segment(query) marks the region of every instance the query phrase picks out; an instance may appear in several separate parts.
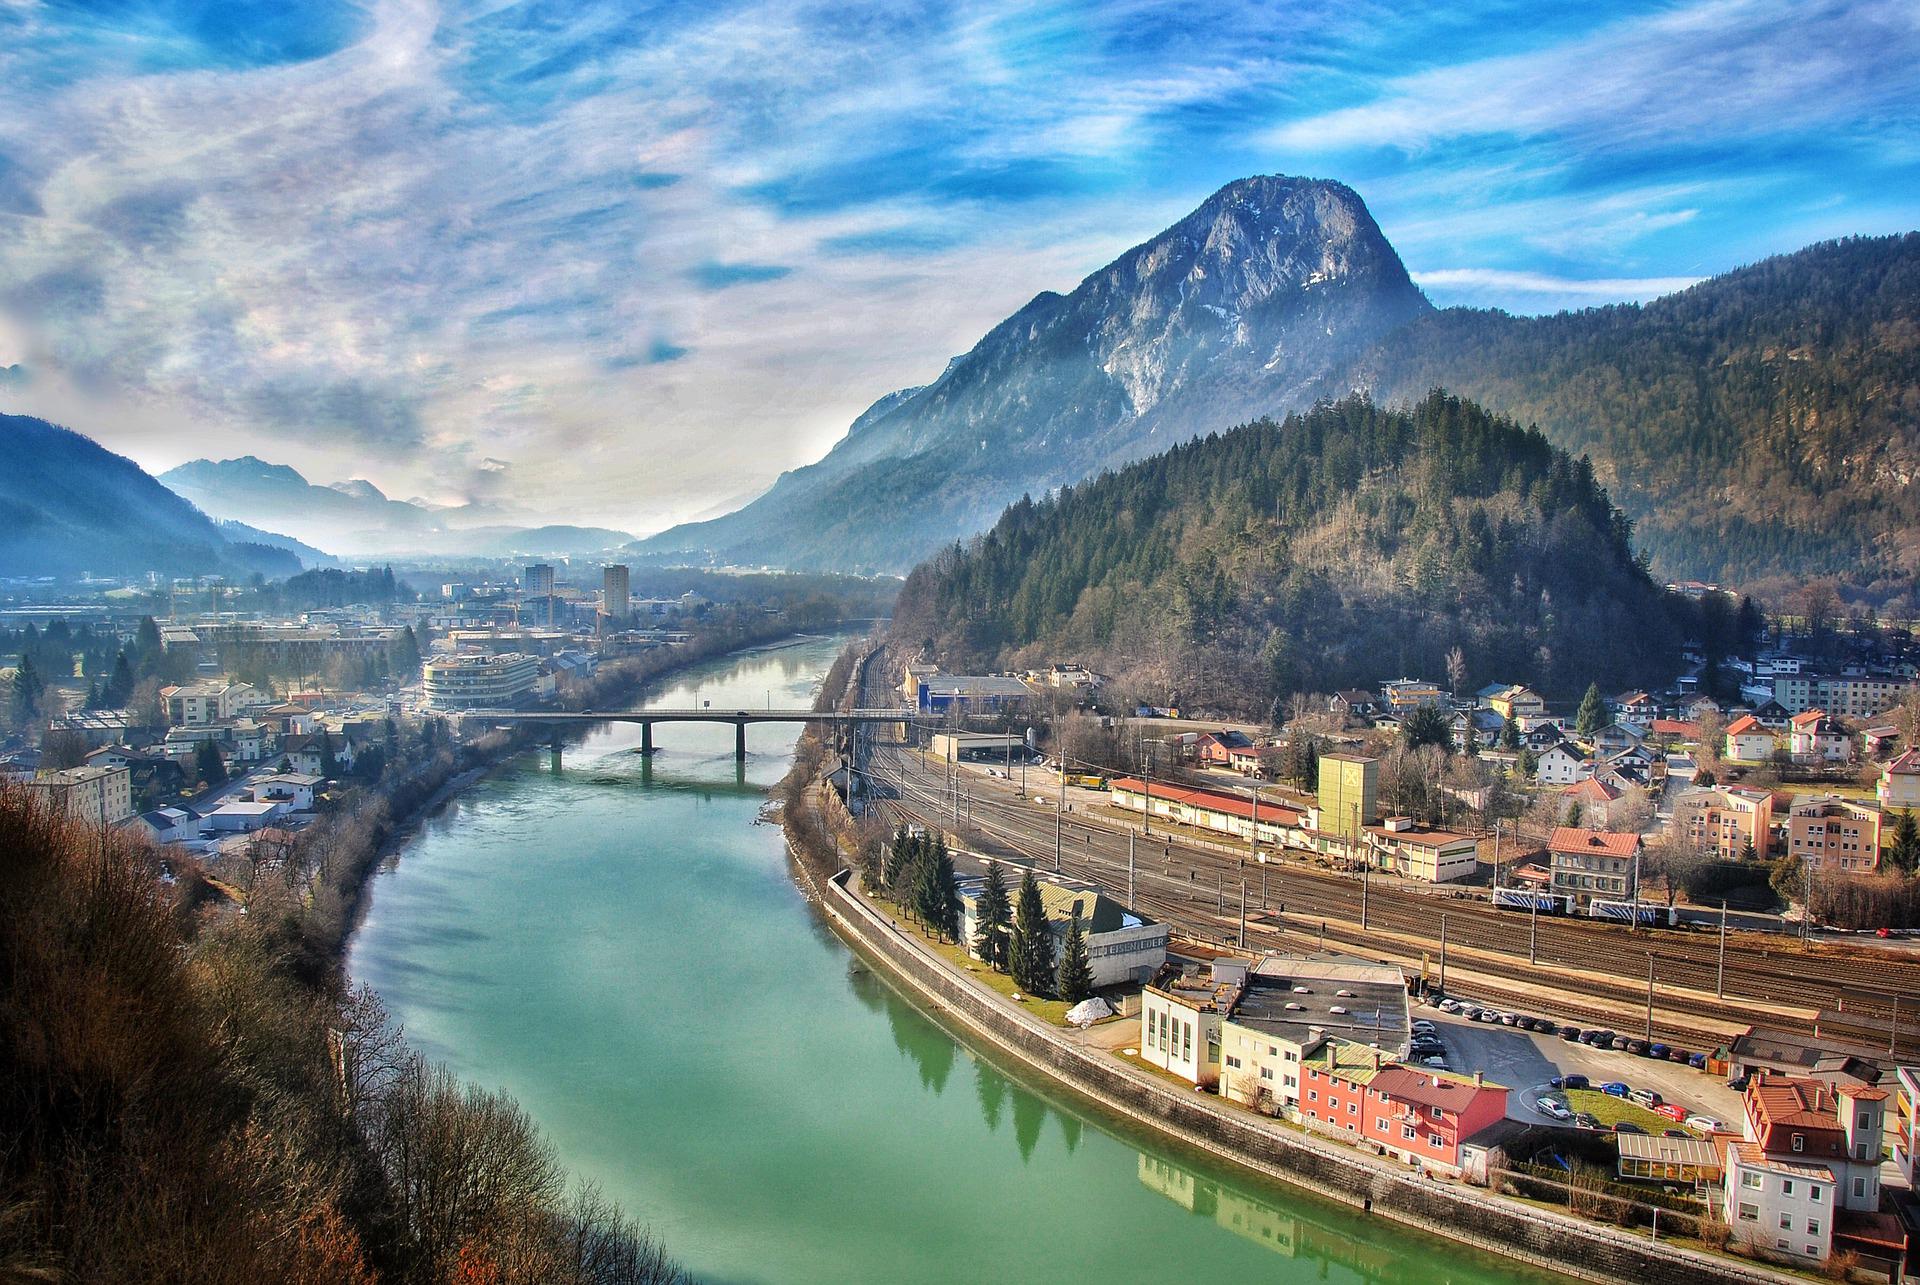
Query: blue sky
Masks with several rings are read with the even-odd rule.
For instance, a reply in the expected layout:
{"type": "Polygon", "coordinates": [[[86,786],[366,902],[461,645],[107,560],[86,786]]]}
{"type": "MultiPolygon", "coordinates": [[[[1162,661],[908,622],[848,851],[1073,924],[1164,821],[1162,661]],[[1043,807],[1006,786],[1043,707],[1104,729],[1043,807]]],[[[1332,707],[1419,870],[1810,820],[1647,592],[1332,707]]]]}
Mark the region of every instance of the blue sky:
{"type": "Polygon", "coordinates": [[[1920,7],[1746,2],[1610,6],[1052,3],[835,5],[425,0],[0,0],[0,364],[28,372],[0,386],[0,408],[56,417],[159,470],[193,456],[256,453],[327,481],[363,475],[397,496],[500,501],[546,517],[651,529],[737,499],[823,452],[863,407],[892,388],[921,382],[1040,289],[1063,289],[1237,177],[1270,171],[1338,178],[1356,188],[1433,300],[1535,311],[1654,296],[1726,268],[1832,236],[1920,227],[1920,7]]]}

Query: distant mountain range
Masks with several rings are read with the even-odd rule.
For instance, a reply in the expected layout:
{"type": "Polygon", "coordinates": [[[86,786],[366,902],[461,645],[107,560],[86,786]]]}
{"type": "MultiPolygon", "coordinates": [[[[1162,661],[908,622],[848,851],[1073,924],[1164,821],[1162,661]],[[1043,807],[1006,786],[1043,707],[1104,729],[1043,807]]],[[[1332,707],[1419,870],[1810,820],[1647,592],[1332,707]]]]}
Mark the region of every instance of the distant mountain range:
{"type": "Polygon", "coordinates": [[[564,525],[522,526],[503,521],[501,510],[483,505],[435,506],[420,500],[392,500],[370,482],[360,478],[328,485],[316,485],[292,468],[247,456],[219,461],[196,459],[161,474],[158,480],[205,511],[225,519],[277,530],[346,556],[386,558],[408,554],[494,558],[526,556],[575,557],[615,549],[634,540],[631,533],[605,528],[564,525]]]}
{"type": "Polygon", "coordinates": [[[296,553],[273,545],[268,533],[234,529],[225,532],[191,504],[163,486],[132,461],[108,451],[85,436],[32,417],[0,414],[0,569],[0,576],[72,578],[83,574],[130,575],[153,571],[169,574],[289,575],[301,569],[296,553]]]}
{"type": "Polygon", "coordinates": [[[893,392],[871,406],[821,462],[785,474],[763,497],[715,520],[682,525],[638,543],[635,556],[662,561],[901,572],[938,547],[986,529],[1007,505],[1235,424],[1363,391],[1398,405],[1441,385],[1542,429],[1553,443],[1584,454],[1633,520],[1658,572],[1727,580],[1838,574],[1894,593],[1920,576],[1920,375],[1920,234],[1828,243],[1727,274],[1646,306],[1620,305],[1531,319],[1475,308],[1435,311],[1413,283],[1357,195],[1338,182],[1261,176],[1227,185],[1179,223],[1090,276],[1068,296],[1043,292],[925,386],[893,392]]]}

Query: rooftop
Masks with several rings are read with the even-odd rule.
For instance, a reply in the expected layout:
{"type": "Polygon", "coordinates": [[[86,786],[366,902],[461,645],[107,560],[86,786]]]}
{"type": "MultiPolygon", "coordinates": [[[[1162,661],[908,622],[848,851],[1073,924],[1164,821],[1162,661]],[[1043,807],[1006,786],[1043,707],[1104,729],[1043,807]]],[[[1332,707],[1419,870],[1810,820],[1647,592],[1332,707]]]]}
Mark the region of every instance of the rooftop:
{"type": "Polygon", "coordinates": [[[1601,855],[1620,858],[1632,858],[1642,843],[1639,835],[1562,826],[1555,829],[1549,844],[1550,851],[1557,854],[1582,855],[1601,855]]]}
{"type": "Polygon", "coordinates": [[[1314,1031],[1392,1050],[1405,1046],[1410,1031],[1404,977],[1398,968],[1350,960],[1314,960],[1275,956],[1259,961],[1231,1018],[1237,1023],[1304,1044],[1314,1031]]]}

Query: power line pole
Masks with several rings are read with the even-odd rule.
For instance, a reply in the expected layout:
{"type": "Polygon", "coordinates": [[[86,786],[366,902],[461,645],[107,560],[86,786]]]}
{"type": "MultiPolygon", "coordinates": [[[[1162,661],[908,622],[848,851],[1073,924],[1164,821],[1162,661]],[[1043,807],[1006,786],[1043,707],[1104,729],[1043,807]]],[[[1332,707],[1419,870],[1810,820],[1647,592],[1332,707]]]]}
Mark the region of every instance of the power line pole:
{"type": "Polygon", "coordinates": [[[1650,1045],[1652,1041],[1654,993],[1654,953],[1650,950],[1647,954],[1648,971],[1647,976],[1647,987],[1645,1041],[1650,1045]]]}
{"type": "Polygon", "coordinates": [[[1724,999],[1724,989],[1727,934],[1727,899],[1723,897],[1722,902],[1719,930],[1718,959],[1716,977],[1716,999],[1724,999]]]}
{"type": "Polygon", "coordinates": [[[1443,912],[1440,917],[1439,988],[1442,994],[1446,994],[1447,945],[1448,915],[1443,912]]]}
{"type": "Polygon", "coordinates": [[[1060,779],[1056,802],[1056,821],[1054,851],[1054,871],[1059,874],[1061,868],[1061,856],[1064,808],[1064,792],[1066,784],[1065,762],[1064,757],[1060,761],[1060,779]]]}
{"type": "Polygon", "coordinates": [[[1135,858],[1136,836],[1129,830],[1128,837],[1128,910],[1134,909],[1135,889],[1135,858]]]}
{"type": "Polygon", "coordinates": [[[1238,948],[1244,950],[1246,946],[1247,902],[1247,883],[1242,879],[1240,890],[1241,894],[1238,940],[1238,948]]]}
{"type": "Polygon", "coordinates": [[[1534,892],[1530,899],[1530,925],[1529,958],[1530,966],[1537,964],[1537,932],[1540,894],[1534,892]]]}

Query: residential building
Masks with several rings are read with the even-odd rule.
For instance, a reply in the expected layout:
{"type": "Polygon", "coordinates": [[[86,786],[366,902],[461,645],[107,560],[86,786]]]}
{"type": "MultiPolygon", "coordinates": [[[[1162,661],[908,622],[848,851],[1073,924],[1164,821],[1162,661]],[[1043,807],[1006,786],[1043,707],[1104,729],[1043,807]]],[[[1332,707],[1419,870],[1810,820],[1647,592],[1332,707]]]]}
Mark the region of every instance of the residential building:
{"type": "Polygon", "coordinates": [[[1676,797],[1672,810],[1672,829],[1698,850],[1714,852],[1722,860],[1738,860],[1751,847],[1752,855],[1761,861],[1769,858],[1774,796],[1769,791],[1739,787],[1706,786],[1686,788],[1676,797]]]}
{"type": "Polygon", "coordinates": [[[1379,759],[1347,754],[1323,754],[1318,761],[1317,789],[1319,806],[1318,826],[1321,833],[1357,843],[1365,826],[1376,823],[1379,819],[1378,800],[1379,759]]]}
{"type": "MultiPolygon", "coordinates": [[[[1169,926],[1147,919],[1096,888],[1041,878],[1038,882],[1044,916],[1055,939],[1055,957],[1059,959],[1072,919],[1079,918],[1096,987],[1143,983],[1154,976],[1166,961],[1169,926]]],[[[985,888],[985,878],[971,877],[958,881],[961,909],[961,939],[972,951],[977,925],[975,917],[978,898],[985,888]]]]}
{"type": "Polygon", "coordinates": [[[1796,763],[1829,763],[1850,761],[1853,753],[1852,739],[1824,710],[1810,709],[1793,716],[1790,722],[1789,750],[1796,763]]]}
{"type": "Polygon", "coordinates": [[[1549,853],[1552,893],[1571,897],[1583,907],[1593,900],[1630,900],[1636,894],[1637,860],[1643,847],[1640,835],[1573,827],[1557,827],[1550,838],[1549,853]]]}
{"type": "Polygon", "coordinates": [[[1242,775],[1260,778],[1271,777],[1283,753],[1282,747],[1269,744],[1255,744],[1230,750],[1228,756],[1228,765],[1242,775]]]}
{"type": "Polygon", "coordinates": [[[1726,1153],[1726,1206],[1734,1235],[1760,1250],[1818,1263],[1857,1236],[1870,1255],[1882,1244],[1887,1231],[1880,1214],[1880,1176],[1889,1092],[1878,1087],[1831,1085],[1814,1079],[1762,1073],[1751,1079],[1744,1098],[1743,1141],[1728,1142],[1726,1153]]]}
{"type": "Polygon", "coordinates": [[[1594,766],[1591,760],[1563,740],[1536,756],[1535,780],[1543,785],[1564,786],[1574,784],[1592,775],[1594,766]]]}
{"type": "Polygon", "coordinates": [[[1381,825],[1366,827],[1368,849],[1374,868],[1431,883],[1451,882],[1471,877],[1477,871],[1482,840],[1479,836],[1421,825],[1406,817],[1389,817],[1381,825]]]}
{"type": "Polygon", "coordinates": [[[291,773],[325,779],[328,774],[326,770],[328,753],[332,756],[334,772],[351,770],[355,756],[354,748],[348,738],[338,733],[317,732],[308,736],[286,738],[278,754],[285,759],[291,773]]]}
{"type": "Polygon", "coordinates": [[[286,813],[288,807],[284,802],[266,801],[237,800],[224,803],[207,814],[204,819],[206,828],[210,831],[232,833],[251,833],[271,824],[286,813]]]}
{"type": "Polygon", "coordinates": [[[1202,733],[1195,742],[1194,753],[1200,762],[1211,767],[1225,767],[1230,765],[1232,752],[1252,749],[1255,743],[1245,733],[1235,730],[1202,733]]]}
{"type": "Polygon", "coordinates": [[[84,766],[57,770],[43,770],[22,784],[56,814],[95,825],[115,825],[134,815],[130,770],[123,766],[84,766]]]}
{"type": "Polygon", "coordinates": [[[1483,705],[1504,719],[1516,719],[1544,717],[1546,710],[1545,702],[1537,693],[1523,685],[1506,685],[1490,693],[1484,687],[1478,695],[1483,705]]]}
{"type": "Polygon", "coordinates": [[[1773,698],[1791,714],[1815,708],[1846,718],[1871,719],[1896,705],[1915,684],[1910,677],[1899,674],[1774,674],[1773,698]]]}
{"type": "Polygon", "coordinates": [[[1486,1081],[1479,1072],[1470,1078],[1443,1071],[1410,1068],[1388,1062],[1378,1051],[1331,1040],[1302,1061],[1300,1115],[1308,1124],[1354,1141],[1368,1142],[1412,1166],[1453,1176],[1467,1170],[1462,1147],[1473,1138],[1503,1123],[1509,1090],[1486,1081]]]}
{"type": "Polygon", "coordinates": [[[1909,749],[1893,759],[1883,768],[1876,789],[1876,797],[1882,809],[1906,811],[1920,806],[1920,750],[1909,749]]]}
{"type": "Polygon", "coordinates": [[[1789,809],[1787,831],[1787,855],[1809,862],[1815,871],[1854,874],[1872,873],[1877,867],[1881,853],[1883,815],[1878,806],[1831,795],[1823,797],[1808,797],[1796,800],[1789,809]]]}
{"type": "Polygon", "coordinates": [[[324,779],[317,774],[295,773],[284,773],[255,779],[252,788],[254,801],[284,803],[290,812],[307,812],[313,810],[315,790],[324,784],[324,779]]]}
{"type": "Polygon", "coordinates": [[[160,844],[173,844],[199,838],[201,833],[200,818],[185,808],[164,807],[150,810],[131,819],[127,824],[160,844]]]}
{"type": "Polygon", "coordinates": [[[1392,712],[1405,713],[1424,705],[1440,706],[1445,702],[1445,691],[1437,684],[1421,680],[1403,678],[1384,683],[1381,694],[1385,707],[1392,712]]]}
{"type": "Polygon", "coordinates": [[[1607,758],[1625,752],[1639,750],[1644,735],[1637,729],[1621,722],[1615,722],[1596,730],[1588,740],[1596,757],[1607,758]]]}
{"type": "Polygon", "coordinates": [[[539,662],[535,657],[518,653],[507,653],[498,655],[462,655],[437,656],[426,661],[423,667],[423,690],[426,704],[435,710],[451,710],[511,707],[525,700],[535,687],[539,674],[539,662]]]}
{"type": "Polygon", "coordinates": [[[1569,819],[1569,823],[1597,829],[1606,829],[1612,826],[1615,813],[1621,811],[1625,792],[1621,787],[1591,777],[1573,785],[1562,788],[1560,792],[1561,816],[1569,819]]]}
{"type": "Polygon", "coordinates": [[[1765,761],[1770,758],[1776,745],[1774,733],[1763,725],[1751,714],[1746,714],[1728,724],[1724,737],[1724,754],[1727,759],[1755,762],[1765,761]]]}
{"type": "Polygon", "coordinates": [[[1380,698],[1374,693],[1353,689],[1335,692],[1329,699],[1328,706],[1330,713],[1343,720],[1364,720],[1379,711],[1380,698]]]}

